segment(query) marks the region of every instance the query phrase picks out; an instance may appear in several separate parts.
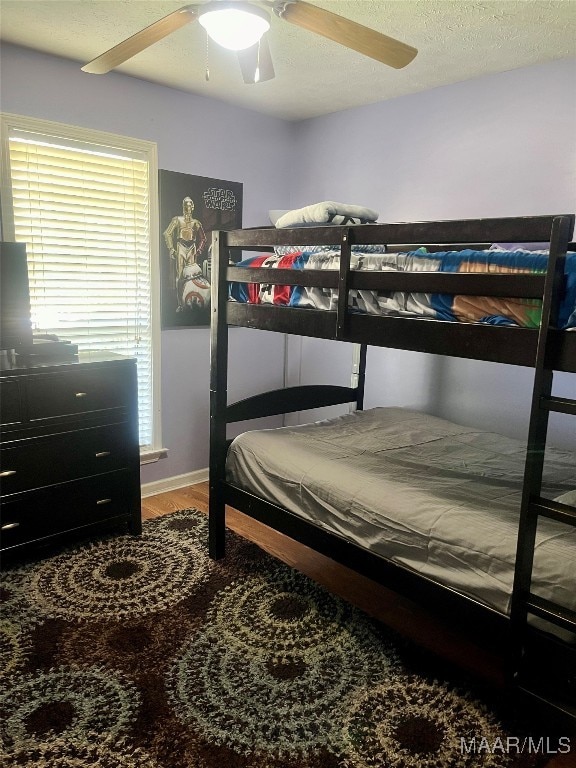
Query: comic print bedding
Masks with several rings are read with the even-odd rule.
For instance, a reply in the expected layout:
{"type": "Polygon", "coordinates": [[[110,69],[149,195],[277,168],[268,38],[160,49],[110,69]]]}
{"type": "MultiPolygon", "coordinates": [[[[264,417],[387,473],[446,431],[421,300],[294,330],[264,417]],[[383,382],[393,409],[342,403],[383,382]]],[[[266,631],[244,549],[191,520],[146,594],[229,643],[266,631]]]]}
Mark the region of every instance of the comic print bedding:
{"type": "MultiPolygon", "coordinates": [[[[420,317],[458,322],[484,323],[535,328],[540,323],[541,301],[536,299],[510,299],[497,297],[454,295],[434,293],[417,293],[351,290],[349,296],[349,305],[352,311],[369,314],[420,317]]],[[[352,246],[351,269],[365,271],[515,273],[542,274],[547,268],[547,255],[546,251],[506,250],[497,247],[480,251],[471,249],[430,253],[423,248],[404,253],[386,252],[385,246],[352,246]]],[[[231,284],[229,294],[231,300],[245,303],[281,305],[330,310],[337,309],[338,289],[313,288],[297,286],[279,286],[246,282],[231,284]]],[[[304,270],[339,269],[339,250],[321,246],[297,249],[290,247],[276,249],[275,253],[249,257],[236,265],[247,268],[258,267],[304,270]]],[[[566,260],[566,288],[559,311],[558,327],[564,329],[576,328],[576,253],[568,253],[566,260]]]]}

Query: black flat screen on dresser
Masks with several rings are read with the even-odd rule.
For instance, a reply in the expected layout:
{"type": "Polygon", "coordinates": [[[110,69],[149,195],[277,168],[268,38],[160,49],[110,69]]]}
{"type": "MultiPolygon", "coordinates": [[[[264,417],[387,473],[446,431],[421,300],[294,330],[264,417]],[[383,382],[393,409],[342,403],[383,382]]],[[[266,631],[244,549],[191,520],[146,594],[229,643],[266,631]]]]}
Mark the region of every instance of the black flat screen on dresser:
{"type": "Polygon", "coordinates": [[[26,249],[24,243],[0,242],[0,349],[5,350],[27,348],[32,345],[32,332],[30,312],[30,301],[26,249]]]}

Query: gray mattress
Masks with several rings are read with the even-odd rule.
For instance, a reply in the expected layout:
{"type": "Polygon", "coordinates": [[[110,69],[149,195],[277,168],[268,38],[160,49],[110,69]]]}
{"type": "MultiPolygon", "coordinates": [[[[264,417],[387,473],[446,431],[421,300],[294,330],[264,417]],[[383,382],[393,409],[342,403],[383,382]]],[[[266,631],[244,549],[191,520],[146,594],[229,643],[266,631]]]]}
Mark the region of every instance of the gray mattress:
{"type": "MultiPolygon", "coordinates": [[[[398,408],[377,408],[306,425],[248,432],[237,437],[230,447],[227,462],[227,480],[359,545],[479,600],[502,613],[509,611],[525,450],[523,443],[492,433],[466,427],[419,412],[398,408]]],[[[543,518],[538,529],[532,589],[537,594],[576,611],[576,529],[543,518]]],[[[576,453],[547,450],[543,496],[554,498],[576,489],[576,453]]]]}

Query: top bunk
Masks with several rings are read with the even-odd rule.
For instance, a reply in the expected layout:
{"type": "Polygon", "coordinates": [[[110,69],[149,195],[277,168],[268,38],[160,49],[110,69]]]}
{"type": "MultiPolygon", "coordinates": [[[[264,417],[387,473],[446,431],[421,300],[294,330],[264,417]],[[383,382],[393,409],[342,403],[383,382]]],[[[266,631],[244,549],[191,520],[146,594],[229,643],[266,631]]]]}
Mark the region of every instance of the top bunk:
{"type": "Polygon", "coordinates": [[[212,252],[212,289],[213,333],[216,337],[228,325],[533,367],[539,344],[546,342],[546,368],[576,372],[576,252],[572,239],[575,216],[564,215],[531,217],[345,226],[318,226],[281,229],[266,227],[214,233],[212,252]],[[245,257],[254,250],[259,256],[245,257]]]}

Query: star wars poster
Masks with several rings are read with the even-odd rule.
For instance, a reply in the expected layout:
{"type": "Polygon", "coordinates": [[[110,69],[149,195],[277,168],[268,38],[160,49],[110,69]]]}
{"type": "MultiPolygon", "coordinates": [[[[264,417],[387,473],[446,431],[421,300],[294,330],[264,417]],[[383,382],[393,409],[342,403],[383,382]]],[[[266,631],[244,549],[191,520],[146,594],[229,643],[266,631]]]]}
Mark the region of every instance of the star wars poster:
{"type": "Polygon", "coordinates": [[[160,170],[159,175],[160,240],[161,288],[161,307],[162,329],[171,329],[209,326],[210,322],[211,243],[213,230],[228,230],[242,227],[242,206],[243,184],[170,171],[160,170]]]}

